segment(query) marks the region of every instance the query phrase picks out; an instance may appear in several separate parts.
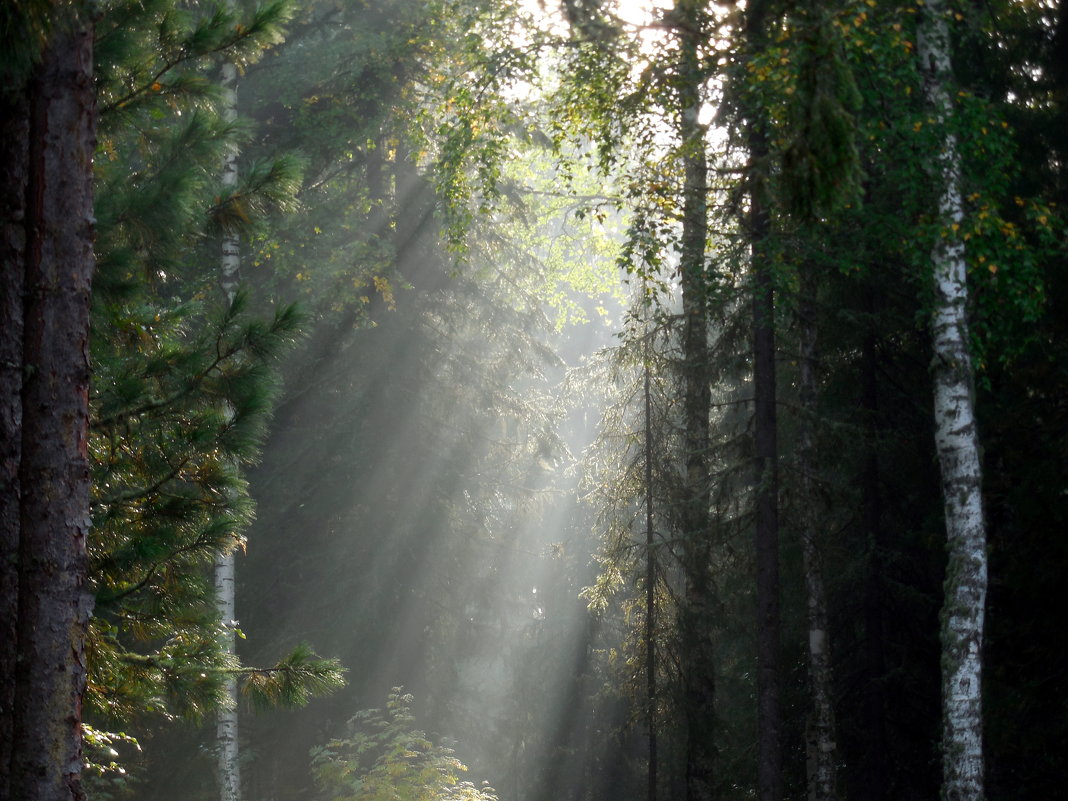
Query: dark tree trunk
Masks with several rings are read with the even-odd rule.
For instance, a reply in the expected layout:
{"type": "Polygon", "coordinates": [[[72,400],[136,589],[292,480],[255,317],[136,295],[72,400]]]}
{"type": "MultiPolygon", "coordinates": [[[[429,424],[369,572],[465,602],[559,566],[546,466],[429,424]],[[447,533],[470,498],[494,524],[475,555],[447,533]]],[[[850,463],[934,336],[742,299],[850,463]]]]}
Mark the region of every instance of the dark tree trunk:
{"type": "Polygon", "coordinates": [[[92,162],[95,143],[95,100],[92,76],[92,28],[80,19],[59,25],[31,81],[26,215],[21,456],[18,477],[21,485],[16,687],[9,797],[14,801],[68,801],[81,798],[81,701],[85,686],[85,635],[91,603],[87,579],[86,538],[89,526],[88,407],[89,372],[88,345],[90,286],[93,269],[92,162]]]}
{"type": "Polygon", "coordinates": [[[837,750],[827,602],[823,572],[821,522],[817,500],[816,478],[819,461],[817,449],[818,391],[817,324],[818,284],[815,264],[806,259],[799,269],[799,322],[800,344],[799,397],[801,417],[798,429],[798,465],[802,498],[802,547],[807,600],[809,644],[808,657],[811,718],[808,728],[808,801],[834,801],[836,797],[836,776],[837,750]]]}
{"type": "Polygon", "coordinates": [[[705,257],[707,233],[707,163],[703,127],[699,122],[701,75],[699,58],[700,24],[695,3],[679,1],[676,6],[681,23],[678,32],[680,46],[679,129],[685,173],[680,270],[683,308],[682,364],[685,466],[686,474],[680,519],[684,549],[685,596],[680,616],[682,663],[681,668],[686,720],[686,784],[688,801],[709,801],[714,797],[715,717],[715,678],[711,622],[713,611],[711,568],[709,430],[710,403],[708,326],[709,280],[705,257]]]}
{"type": "MultiPolygon", "coordinates": [[[[864,609],[865,625],[865,668],[866,678],[862,709],[866,742],[864,756],[863,785],[866,801],[887,801],[889,774],[887,762],[885,678],[886,670],[883,627],[883,558],[886,548],[881,520],[882,516],[878,443],[879,436],[878,409],[877,351],[875,334],[869,331],[863,343],[861,367],[861,405],[864,413],[865,453],[861,484],[863,521],[868,543],[868,576],[865,585],[864,609]]],[[[869,286],[865,291],[866,312],[873,327],[876,309],[874,290],[869,286]]]]}
{"type": "MultiPolygon", "coordinates": [[[[754,472],[757,617],[758,791],[759,801],[778,801],[782,796],[782,779],[779,649],[780,644],[779,559],[774,283],[773,269],[766,250],[770,232],[770,219],[765,197],[764,176],[768,154],[767,134],[760,110],[749,109],[747,125],[750,196],[748,230],[751,246],[753,283],[753,336],[755,468],[754,472]]],[[[748,5],[746,23],[748,47],[751,53],[759,53],[765,44],[766,1],[758,0],[748,5]]]]}
{"type": "Polygon", "coordinates": [[[23,305],[24,255],[25,234],[24,230],[28,135],[29,125],[26,95],[20,92],[9,95],[0,92],[0,251],[0,643],[6,643],[0,649],[0,798],[9,798],[9,770],[13,741],[13,707],[15,694],[16,624],[18,605],[19,491],[18,473],[21,453],[23,305]]]}

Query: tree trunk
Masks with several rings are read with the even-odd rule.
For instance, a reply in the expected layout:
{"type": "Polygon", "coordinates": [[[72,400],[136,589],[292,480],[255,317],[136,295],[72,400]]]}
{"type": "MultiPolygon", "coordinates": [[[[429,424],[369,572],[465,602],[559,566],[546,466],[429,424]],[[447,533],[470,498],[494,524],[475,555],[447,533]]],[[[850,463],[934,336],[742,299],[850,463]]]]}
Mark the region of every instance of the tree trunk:
{"type": "Polygon", "coordinates": [[[865,677],[862,715],[865,744],[862,783],[864,801],[885,801],[889,796],[889,776],[886,734],[886,662],[883,630],[885,537],[882,522],[879,455],[878,395],[876,338],[874,331],[876,307],[875,289],[869,284],[864,288],[866,312],[870,327],[862,347],[861,378],[861,406],[864,416],[865,455],[861,481],[863,522],[867,539],[868,561],[864,593],[865,642],[865,677]]]}
{"type": "MultiPolygon", "coordinates": [[[[241,791],[238,734],[237,690],[236,677],[231,675],[225,680],[225,690],[229,705],[219,710],[217,717],[218,776],[221,801],[240,801],[241,791]]],[[[216,556],[214,575],[215,601],[221,624],[220,640],[223,651],[231,655],[236,653],[235,554],[232,548],[216,556]]],[[[239,241],[236,233],[224,232],[220,268],[220,283],[228,304],[232,304],[237,290],[240,261],[239,241]]],[[[223,117],[228,124],[236,121],[236,67],[232,62],[223,63],[221,86],[224,106],[223,117]]],[[[238,152],[236,146],[228,150],[223,165],[222,186],[232,191],[237,185],[237,166],[238,152]]]]}
{"type": "MultiPolygon", "coordinates": [[[[69,801],[81,798],[81,704],[86,682],[85,642],[91,599],[87,578],[86,538],[89,527],[88,401],[89,382],[88,341],[91,279],[94,267],[93,238],[92,165],[95,142],[95,95],[92,77],[93,26],[71,13],[56,29],[30,81],[25,214],[23,336],[19,486],[17,654],[9,796],[14,801],[69,801]]],[[[5,222],[5,249],[9,231],[5,222]]]]}
{"type": "MultiPolygon", "coordinates": [[[[755,412],[754,429],[755,445],[754,456],[757,623],[758,792],[759,801],[778,801],[782,796],[782,771],[779,660],[780,633],[778,497],[774,288],[773,269],[766,251],[770,230],[770,219],[766,201],[763,175],[768,154],[767,134],[760,110],[751,109],[747,132],[749,160],[750,205],[747,230],[751,245],[753,283],[753,355],[755,412]]],[[[766,0],[753,0],[746,9],[746,34],[749,53],[759,53],[765,45],[766,0]]]]}
{"type": "Polygon", "coordinates": [[[4,93],[0,91],[0,247],[0,642],[9,644],[0,648],[0,798],[9,798],[9,770],[13,741],[13,708],[15,695],[16,629],[18,602],[19,500],[20,492],[18,475],[21,456],[23,357],[23,298],[25,233],[24,228],[27,175],[29,118],[26,94],[22,92],[4,93]]]}
{"type": "MultiPolygon", "coordinates": [[[[658,760],[657,747],[657,718],[656,714],[657,694],[656,649],[656,556],[654,548],[653,466],[652,405],[651,393],[650,360],[652,334],[647,323],[645,327],[643,392],[644,398],[644,476],[646,508],[646,548],[645,605],[646,693],[648,742],[647,801],[656,801],[658,760]]],[[[648,303],[647,297],[643,292],[643,303],[648,303]]]]}
{"type": "Polygon", "coordinates": [[[979,801],[984,798],[981,672],[987,574],[986,535],[982,501],[980,449],[974,409],[973,370],[969,350],[966,316],[968,295],[963,241],[954,230],[963,219],[961,191],[961,159],[951,124],[952,109],[948,85],[951,77],[951,57],[945,0],[930,0],[921,19],[918,44],[926,98],[944,132],[936,164],[939,180],[938,213],[944,236],[939,237],[931,255],[936,296],[932,318],[935,437],[941,470],[946,521],[948,558],[942,615],[943,797],[947,801],[979,801]]]}
{"type": "Polygon", "coordinates": [[[808,733],[809,751],[808,793],[809,801],[833,801],[836,797],[836,747],[833,690],[830,661],[827,605],[815,500],[817,463],[816,433],[818,385],[817,370],[817,284],[814,265],[806,260],[800,267],[800,382],[799,391],[801,410],[798,456],[802,502],[802,543],[807,602],[809,637],[808,655],[812,718],[808,733]]]}
{"type": "Polygon", "coordinates": [[[679,0],[675,7],[680,23],[679,133],[684,165],[683,223],[680,268],[683,310],[683,415],[686,477],[681,512],[685,585],[683,607],[680,614],[682,677],[686,723],[686,793],[688,801],[710,801],[715,795],[715,715],[715,679],[711,621],[713,610],[711,567],[709,428],[711,396],[709,380],[708,311],[709,280],[705,257],[707,233],[707,162],[703,127],[699,121],[702,78],[699,59],[700,31],[699,4],[691,0],[679,0]]]}

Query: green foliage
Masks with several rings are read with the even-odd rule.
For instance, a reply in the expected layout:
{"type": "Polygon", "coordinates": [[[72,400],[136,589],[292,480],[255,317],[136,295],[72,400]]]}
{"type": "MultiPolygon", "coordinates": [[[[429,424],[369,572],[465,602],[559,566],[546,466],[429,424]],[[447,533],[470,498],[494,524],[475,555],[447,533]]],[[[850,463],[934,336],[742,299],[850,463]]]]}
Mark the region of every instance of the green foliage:
{"type": "Polygon", "coordinates": [[[363,710],[349,721],[351,733],[312,750],[313,771],[324,800],[339,801],[497,801],[496,792],[486,784],[478,786],[469,781],[460,781],[460,775],[468,769],[456,757],[452,748],[434,740],[418,729],[411,708],[414,698],[395,687],[390,694],[385,709],[363,710]]]}
{"type": "Polygon", "coordinates": [[[305,706],[311,698],[328,695],[345,685],[344,670],[336,659],[323,660],[318,658],[306,644],[300,644],[274,667],[245,669],[240,689],[242,695],[255,707],[262,709],[305,706]]]}
{"type": "Polygon", "coordinates": [[[100,731],[87,724],[83,727],[83,746],[85,750],[85,768],[89,771],[102,775],[112,773],[120,775],[125,774],[125,769],[115,760],[120,756],[115,745],[122,745],[131,747],[139,751],[140,747],[137,739],[123,732],[113,733],[100,731]]]}
{"type": "Polygon", "coordinates": [[[796,85],[787,89],[790,98],[787,118],[788,142],[782,156],[783,190],[788,210],[802,218],[824,215],[847,203],[856,202],[859,195],[861,178],[854,111],[861,102],[851,69],[845,61],[838,33],[840,29],[832,25],[828,15],[817,10],[811,15],[805,15],[792,49],[798,62],[796,85]]]}
{"type": "Polygon", "coordinates": [[[22,0],[18,2],[6,2],[0,5],[0,42],[4,43],[0,54],[0,93],[20,91],[32,68],[39,60],[52,34],[79,19],[86,19],[95,16],[95,4],[91,2],[75,2],[57,3],[52,0],[22,0]]]}
{"type": "Polygon", "coordinates": [[[240,15],[227,2],[188,6],[169,0],[115,1],[103,3],[103,14],[98,24],[95,56],[99,82],[99,101],[105,130],[116,120],[129,124],[146,115],[159,118],[188,104],[208,102],[219,93],[208,71],[224,56],[243,68],[260,58],[265,49],[282,41],[285,23],[292,17],[294,6],[289,0],[278,0],[255,7],[250,14],[240,15]]]}
{"type": "MultiPolygon", "coordinates": [[[[599,575],[560,589],[572,601],[583,581],[601,633],[580,643],[584,661],[562,683],[585,704],[585,680],[601,689],[585,737],[633,728],[641,688],[642,556],[632,533],[644,493],[635,379],[648,361],[653,381],[661,711],[678,709],[674,611],[686,591],[679,578],[679,327],[672,299],[686,158],[700,142],[678,140],[682,88],[696,79],[734,134],[708,138],[713,229],[707,244],[714,404],[714,577],[722,603],[707,626],[718,642],[722,781],[742,796],[750,779],[752,665],[746,356],[741,324],[750,243],[742,219],[749,180],[767,181],[779,308],[784,520],[819,505],[831,539],[828,557],[841,695],[876,685],[892,694],[889,758],[916,770],[895,779],[898,795],[932,795],[931,709],[937,707],[930,634],[940,579],[937,484],[928,447],[926,296],[931,245],[946,236],[964,241],[974,293],[971,330],[983,377],[995,553],[1012,572],[997,585],[993,720],[1001,739],[992,761],[1008,787],[1018,778],[1002,757],[1028,762],[1011,722],[1022,708],[1037,731],[1056,730],[1033,689],[1053,681],[1041,626],[1014,633],[1003,603],[1041,603],[1026,574],[1036,555],[1049,552],[1041,510],[1063,511],[1062,488],[1048,476],[1062,430],[1064,206],[1063,13],[1031,0],[954,11],[959,66],[952,118],[935,121],[924,108],[914,42],[918,2],[769,3],[769,40],[749,54],[737,12],[713,12],[711,3],[682,3],[700,30],[683,31],[673,12],[638,33],[601,2],[565,2],[566,30],[537,27],[517,3],[480,0],[277,3],[238,12],[221,3],[104,2],[97,43],[100,117],[92,394],[93,532],[89,546],[98,605],[90,633],[87,714],[97,726],[117,729],[147,717],[203,719],[225,702],[222,680],[236,674],[252,707],[296,705],[341,686],[340,668],[302,645],[272,667],[252,669],[221,653],[207,570],[216,553],[241,546],[253,512],[243,471],[260,457],[280,360],[303,322],[290,307],[265,315],[259,304],[300,298],[321,329],[288,365],[292,404],[320,428],[282,432],[275,449],[286,459],[262,478],[274,556],[292,557],[291,531],[300,529],[306,561],[334,551],[343,533],[353,560],[315,566],[327,580],[318,604],[355,607],[351,620],[286,618],[295,630],[315,625],[370,663],[402,603],[410,626],[433,632],[420,647],[442,708],[461,706],[455,680],[499,608],[524,605],[483,552],[511,550],[522,522],[546,522],[556,463],[567,458],[549,396],[561,362],[543,340],[548,307],[561,343],[573,335],[569,323],[612,313],[577,296],[614,287],[614,266],[643,281],[653,334],[632,314],[620,348],[585,364],[591,409],[604,407],[603,437],[587,451],[585,496],[603,536],[599,575]],[[820,449],[834,456],[820,473],[818,502],[800,496],[789,453],[795,432],[797,270],[803,262],[820,276],[820,449]],[[965,218],[948,229],[935,223],[930,157],[950,132],[964,157],[965,218]],[[219,233],[236,231],[247,240],[249,292],[225,308],[215,286],[219,233]],[[771,157],[742,174],[742,100],[768,118],[771,157]],[[870,622],[855,603],[877,581],[887,666],[876,676],[860,648],[870,622]],[[223,123],[214,71],[223,58],[240,62],[242,121],[223,123]],[[869,542],[858,488],[872,460],[890,543],[869,542]],[[237,143],[246,155],[238,187],[223,190],[217,176],[223,154],[237,143]],[[858,375],[870,367],[878,382],[877,407],[857,409],[858,375]],[[698,38],[696,73],[680,63],[682,33],[698,38]]],[[[491,801],[494,791],[464,782],[453,751],[416,728],[409,697],[396,690],[384,710],[360,712],[350,733],[312,752],[322,798],[491,801]]],[[[553,783],[555,765],[589,755],[539,703],[542,665],[563,663],[549,623],[523,612],[522,643],[503,655],[523,686],[503,720],[485,721],[481,704],[466,702],[492,759],[545,759],[546,794],[575,798],[582,788],[553,783]]],[[[23,70],[50,26],[50,4],[27,2],[0,11],[0,36],[29,47],[4,52],[0,68],[23,70]]],[[[800,665],[803,625],[796,542],[785,541],[786,653],[800,665]]],[[[841,715],[848,785],[861,786],[872,735],[862,711],[841,715]]],[[[91,767],[114,776],[125,738],[88,728],[91,767]]],[[[272,585],[268,628],[307,591],[304,567],[272,585]]],[[[589,520],[551,523],[581,543],[589,520]]],[[[800,698],[800,667],[786,698],[800,698]]],[[[796,748],[791,781],[804,772],[796,748]]]]}
{"type": "MultiPolygon", "coordinates": [[[[244,533],[254,514],[243,470],[257,461],[276,394],[278,361],[297,339],[304,319],[292,305],[279,305],[273,315],[252,309],[247,291],[225,304],[216,286],[220,231],[262,236],[272,216],[292,212],[303,175],[300,157],[265,158],[243,170],[238,187],[223,192],[218,172],[224,153],[249,136],[248,125],[223,123],[211,72],[223,57],[247,66],[278,41],[293,6],[276,2],[239,14],[224,4],[194,6],[153,0],[107,4],[98,27],[98,86],[102,114],[96,172],[98,270],[95,285],[90,355],[93,367],[89,450],[92,472],[90,575],[97,598],[88,641],[87,719],[102,728],[122,728],[154,718],[201,721],[228,703],[225,680],[237,673],[253,704],[299,705],[344,683],[338,663],[319,659],[304,645],[270,668],[250,669],[220,649],[220,624],[208,575],[216,556],[244,545],[244,533]]],[[[93,729],[102,748],[119,736],[93,729]]]]}
{"type": "Polygon", "coordinates": [[[91,574],[97,597],[95,614],[90,626],[90,685],[86,708],[110,721],[128,721],[146,712],[199,719],[220,704],[222,673],[235,667],[216,645],[218,622],[206,571],[216,554],[239,546],[253,512],[240,466],[256,459],[274,396],[273,362],[296,336],[300,318],[292,308],[281,309],[269,323],[249,316],[243,293],[227,308],[209,311],[198,303],[174,304],[143,290],[140,294],[97,306],[92,351],[94,365],[90,451],[93,469],[93,533],[89,543],[91,574]]]}

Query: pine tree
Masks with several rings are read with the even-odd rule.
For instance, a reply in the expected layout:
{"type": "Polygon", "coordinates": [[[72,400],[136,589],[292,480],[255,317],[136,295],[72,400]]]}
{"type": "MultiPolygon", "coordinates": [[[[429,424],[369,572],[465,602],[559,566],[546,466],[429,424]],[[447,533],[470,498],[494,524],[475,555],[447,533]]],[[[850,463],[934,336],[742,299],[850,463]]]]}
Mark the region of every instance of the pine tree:
{"type": "Polygon", "coordinates": [[[79,3],[59,10],[34,4],[3,10],[3,29],[26,36],[4,59],[4,106],[9,113],[0,129],[0,148],[12,161],[4,188],[3,275],[3,334],[4,499],[0,586],[7,634],[0,671],[0,791],[9,799],[75,800],[82,798],[80,716],[86,679],[85,640],[91,602],[87,574],[86,539],[88,532],[89,473],[87,464],[89,364],[88,359],[90,288],[93,271],[92,156],[97,118],[92,84],[93,29],[88,10],[79,3]]]}
{"type": "Polygon", "coordinates": [[[103,110],[98,175],[98,276],[94,310],[92,416],[89,445],[93,483],[93,532],[88,546],[98,609],[90,623],[88,716],[103,729],[125,728],[152,715],[200,720],[230,702],[223,688],[235,681],[250,700],[300,704],[341,684],[340,666],[301,647],[269,668],[249,669],[218,647],[220,630],[206,573],[215,556],[240,544],[252,511],[242,468],[256,458],[272,405],[276,361],[297,335],[299,315],[287,306],[265,320],[250,312],[248,295],[237,294],[223,307],[208,302],[215,278],[205,246],[219,228],[262,224],[265,209],[281,208],[299,180],[291,161],[281,159],[252,168],[238,185],[221,188],[217,175],[223,152],[232,146],[239,129],[219,116],[208,74],[220,52],[248,60],[278,38],[286,7],[271,5],[240,19],[220,8],[201,15],[187,13],[169,2],[116,6],[100,19],[99,32],[99,88],[103,110]]]}

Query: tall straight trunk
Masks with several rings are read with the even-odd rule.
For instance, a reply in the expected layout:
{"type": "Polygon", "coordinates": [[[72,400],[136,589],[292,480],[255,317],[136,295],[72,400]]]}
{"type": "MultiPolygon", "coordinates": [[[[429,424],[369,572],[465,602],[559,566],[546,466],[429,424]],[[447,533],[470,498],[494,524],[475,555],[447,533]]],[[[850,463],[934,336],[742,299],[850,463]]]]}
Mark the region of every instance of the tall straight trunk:
{"type": "MultiPolygon", "coordinates": [[[[885,688],[886,662],[883,633],[885,536],[882,521],[882,502],[880,485],[878,405],[877,354],[875,332],[869,329],[862,347],[861,372],[861,406],[864,416],[863,426],[865,445],[864,463],[861,480],[863,526],[867,539],[868,561],[864,593],[865,647],[865,684],[862,713],[865,747],[862,779],[863,801],[887,801],[890,782],[886,738],[886,695],[885,688]]],[[[865,287],[865,312],[873,329],[876,309],[875,289],[870,284],[865,287]]]]}
{"type": "Polygon", "coordinates": [[[647,801],[656,801],[658,760],[657,745],[657,718],[656,714],[657,692],[656,653],[655,633],[656,629],[656,556],[654,548],[653,454],[651,379],[651,333],[646,325],[644,349],[644,476],[646,508],[646,599],[645,637],[646,659],[646,692],[648,741],[647,801]]]}
{"type": "Polygon", "coordinates": [[[939,181],[938,216],[946,236],[939,237],[931,254],[936,295],[932,318],[935,439],[940,464],[944,499],[948,558],[942,614],[942,728],[943,796],[947,801],[979,801],[985,797],[983,756],[981,667],[987,580],[986,534],[982,500],[980,446],[975,416],[974,375],[969,349],[966,316],[968,294],[963,240],[954,232],[962,220],[961,158],[951,124],[952,107],[950,97],[951,57],[945,0],[929,0],[919,25],[918,50],[923,72],[925,96],[944,132],[936,164],[939,181]]]}
{"type": "Polygon", "coordinates": [[[93,39],[92,25],[73,9],[62,15],[29,84],[25,188],[23,272],[21,424],[18,481],[21,492],[19,504],[15,691],[12,711],[9,785],[5,797],[17,801],[69,801],[81,798],[81,704],[86,682],[85,639],[91,605],[86,544],[89,522],[88,405],[89,380],[88,343],[91,282],[94,267],[93,242],[92,162],[95,145],[95,95],[92,77],[93,39]]]}
{"type": "Polygon", "coordinates": [[[686,801],[710,801],[715,795],[715,682],[711,619],[714,607],[711,574],[711,483],[709,462],[711,394],[709,376],[710,349],[708,344],[709,278],[705,256],[707,233],[707,160],[703,126],[699,123],[702,76],[700,65],[700,4],[694,0],[678,0],[676,7],[680,53],[679,76],[679,132],[684,166],[683,211],[680,268],[683,311],[682,364],[685,466],[686,472],[681,514],[685,590],[680,618],[682,677],[686,723],[686,801]]]}
{"type": "MultiPolygon", "coordinates": [[[[221,801],[240,801],[241,791],[238,734],[237,685],[235,676],[231,675],[224,680],[228,705],[218,711],[217,726],[218,776],[221,801]]],[[[236,654],[235,551],[231,548],[216,557],[214,576],[215,602],[221,624],[220,639],[224,653],[236,654]]],[[[239,242],[236,234],[228,232],[223,235],[220,268],[220,283],[228,304],[233,302],[236,293],[240,267],[239,242]]],[[[226,122],[231,123],[236,120],[236,67],[232,62],[223,63],[221,85],[224,106],[223,115],[226,122]]],[[[222,187],[232,190],[236,187],[238,174],[237,165],[238,153],[236,146],[228,150],[223,164],[222,187]]]]}
{"type": "MultiPolygon", "coordinates": [[[[774,277],[767,250],[770,228],[764,177],[768,152],[766,125],[761,111],[755,107],[748,110],[747,133],[749,164],[750,203],[747,230],[751,245],[751,270],[753,278],[752,325],[755,412],[754,429],[755,536],[757,615],[758,797],[761,801],[778,801],[782,796],[782,779],[779,647],[780,643],[779,548],[775,336],[774,277]]],[[[747,5],[746,16],[747,45],[750,53],[759,53],[766,44],[767,0],[754,0],[747,5]]]]}
{"type": "Polygon", "coordinates": [[[9,644],[0,648],[0,798],[9,798],[9,771],[13,742],[13,708],[15,696],[16,630],[18,603],[19,499],[20,491],[18,474],[21,457],[23,359],[23,296],[25,240],[24,228],[27,175],[29,122],[28,101],[25,92],[13,92],[9,95],[0,90],[0,242],[0,642],[9,644]]]}
{"type": "Polygon", "coordinates": [[[817,303],[817,284],[815,266],[806,259],[800,270],[799,326],[800,330],[800,383],[799,390],[801,413],[798,460],[803,503],[802,534],[803,560],[807,598],[808,640],[808,660],[812,715],[808,736],[809,761],[808,782],[809,801],[833,801],[836,797],[836,746],[833,689],[830,662],[827,606],[818,518],[815,507],[817,492],[815,477],[817,471],[816,422],[818,418],[817,303]]]}

